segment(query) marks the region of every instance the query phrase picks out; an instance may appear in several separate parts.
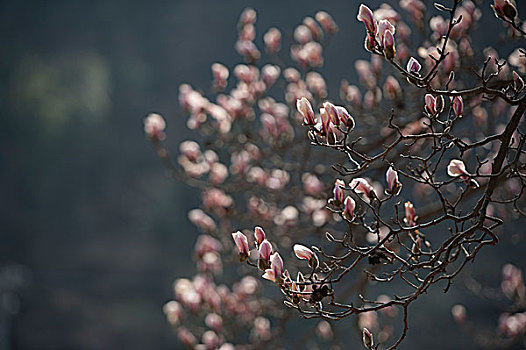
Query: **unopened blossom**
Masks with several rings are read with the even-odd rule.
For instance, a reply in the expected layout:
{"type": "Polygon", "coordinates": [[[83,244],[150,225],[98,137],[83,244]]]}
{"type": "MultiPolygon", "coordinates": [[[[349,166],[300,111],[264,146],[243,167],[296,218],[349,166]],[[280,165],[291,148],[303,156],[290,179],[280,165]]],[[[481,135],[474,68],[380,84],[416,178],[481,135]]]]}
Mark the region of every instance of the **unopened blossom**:
{"type": "Polygon", "coordinates": [[[368,349],[372,349],[374,344],[373,336],[371,332],[366,328],[363,328],[362,337],[363,342],[364,346],[368,349]]]}
{"type": "Polygon", "coordinates": [[[409,201],[408,201],[404,204],[405,210],[405,216],[404,221],[407,225],[411,226],[415,226],[416,225],[416,221],[418,217],[415,212],[414,205],[409,201]]]}
{"type": "Polygon", "coordinates": [[[144,123],[144,130],[146,135],[151,139],[155,141],[160,141],[164,140],[166,136],[164,132],[165,126],[166,128],[166,123],[164,119],[161,115],[155,113],[151,113],[145,118],[144,123]]]}
{"type": "Polygon", "coordinates": [[[177,335],[182,344],[190,348],[194,348],[193,347],[197,342],[197,340],[195,336],[185,327],[179,327],[177,331],[177,335]]]}
{"type": "Polygon", "coordinates": [[[227,85],[227,80],[229,76],[229,72],[227,67],[219,63],[214,63],[211,67],[214,82],[213,82],[215,87],[220,89],[224,89],[227,85]]]}
{"type": "Polygon", "coordinates": [[[314,255],[313,251],[307,247],[303,245],[299,244],[295,244],[293,248],[295,254],[298,259],[310,260],[314,255]]]}
{"type": "Polygon", "coordinates": [[[354,213],[355,207],[356,205],[354,200],[349,196],[347,196],[344,201],[344,210],[343,214],[346,219],[352,221],[354,218],[354,213]]]}
{"type": "Polygon", "coordinates": [[[425,101],[425,110],[431,115],[435,115],[436,113],[436,106],[435,108],[436,99],[433,95],[429,94],[426,94],[424,99],[425,101]]]}
{"type": "Polygon", "coordinates": [[[338,27],[331,15],[324,11],[320,11],[315,14],[315,18],[320,24],[325,31],[329,34],[333,34],[338,31],[338,27]]]}
{"type": "Polygon", "coordinates": [[[265,232],[264,231],[261,227],[257,226],[256,226],[254,230],[254,234],[255,240],[258,246],[265,240],[266,236],[265,232]]]}
{"type": "Polygon", "coordinates": [[[303,23],[311,32],[313,38],[318,41],[322,38],[323,34],[321,27],[318,24],[313,18],[309,17],[305,17],[303,21],[303,23]]]}
{"type": "Polygon", "coordinates": [[[351,181],[350,186],[356,193],[360,194],[364,194],[368,197],[370,197],[374,191],[373,187],[372,187],[368,181],[363,178],[356,178],[351,181]]]}
{"type": "Polygon", "coordinates": [[[454,319],[458,326],[464,324],[467,318],[466,308],[463,305],[457,304],[452,307],[451,312],[454,319]]]}
{"type": "Polygon", "coordinates": [[[461,160],[456,159],[452,159],[449,164],[447,168],[448,175],[453,177],[464,176],[469,175],[466,169],[464,162],[461,160]]]}
{"type": "Polygon", "coordinates": [[[389,167],[386,173],[387,187],[386,193],[391,194],[395,194],[395,195],[399,193],[402,186],[398,178],[398,173],[391,167],[389,167]]]}
{"type": "Polygon", "coordinates": [[[303,97],[302,98],[297,100],[296,105],[297,109],[303,117],[304,119],[304,123],[307,125],[314,125],[316,124],[316,120],[314,112],[311,104],[307,98],[303,97]]]}
{"type": "Polygon", "coordinates": [[[270,87],[279,78],[281,71],[279,67],[280,66],[268,64],[262,68],[261,73],[261,78],[267,87],[270,87]]]}
{"type": "Polygon", "coordinates": [[[395,42],[393,34],[390,30],[386,30],[384,36],[383,42],[384,52],[385,57],[389,60],[391,60],[395,57],[396,53],[395,42]]]}
{"type": "Polygon", "coordinates": [[[387,31],[390,31],[393,36],[395,33],[395,28],[392,23],[385,19],[378,22],[378,30],[377,34],[378,40],[379,43],[383,44],[387,31]]]}
{"type": "Polygon", "coordinates": [[[355,124],[353,117],[350,114],[345,107],[341,106],[335,106],[338,118],[350,131],[354,128],[355,124]]]}
{"type": "Polygon", "coordinates": [[[257,258],[267,261],[269,261],[272,253],[272,246],[269,241],[265,239],[262,242],[259,246],[259,257],[257,258]]]}
{"type": "Polygon", "coordinates": [[[203,210],[199,209],[193,209],[188,212],[188,217],[190,221],[200,229],[204,231],[205,232],[211,232],[215,231],[216,227],[216,225],[213,219],[204,212],[203,210]]]}
{"type": "Polygon", "coordinates": [[[359,10],[357,17],[358,21],[359,21],[363,22],[368,32],[369,33],[374,36],[376,34],[377,28],[376,22],[374,19],[373,14],[370,8],[363,4],[361,4],[359,10]]]}
{"type": "Polygon", "coordinates": [[[203,342],[207,349],[217,349],[220,342],[220,340],[217,334],[212,330],[209,330],[204,332],[201,338],[202,343],[203,342]]]}
{"type": "Polygon", "coordinates": [[[283,261],[279,253],[275,251],[275,253],[271,255],[270,259],[271,265],[271,270],[275,279],[275,281],[279,282],[279,281],[282,277],[284,268],[283,267],[283,261]]]}
{"type": "Polygon", "coordinates": [[[320,127],[321,127],[320,130],[322,135],[325,135],[327,132],[329,127],[330,119],[329,115],[326,109],[324,108],[320,108],[320,120],[321,118],[320,127]]]}
{"type": "Polygon", "coordinates": [[[414,57],[410,57],[406,68],[409,73],[415,74],[419,74],[419,73],[421,69],[421,65],[414,57]]]}
{"type": "Polygon", "coordinates": [[[393,100],[398,100],[402,93],[402,89],[399,83],[396,78],[395,78],[391,75],[389,75],[386,79],[386,80],[383,87],[384,93],[387,97],[393,100]]]}
{"type": "Polygon", "coordinates": [[[343,203],[345,194],[344,191],[345,186],[345,182],[341,179],[337,179],[334,186],[333,193],[333,198],[337,205],[343,203]]]}
{"type": "Polygon", "coordinates": [[[453,110],[458,117],[461,117],[463,114],[464,105],[463,104],[463,100],[461,96],[455,96],[452,101],[452,106],[453,110]]]}
{"type": "Polygon", "coordinates": [[[330,121],[333,125],[338,126],[340,123],[337,110],[335,105],[327,101],[323,103],[323,107],[327,113],[330,121]]]}
{"type": "Polygon", "coordinates": [[[295,41],[301,44],[305,44],[310,41],[312,40],[312,33],[308,27],[302,24],[302,25],[297,26],[293,34],[295,41]]]}
{"type": "Polygon", "coordinates": [[[236,231],[238,232],[232,233],[232,236],[234,240],[238,250],[241,258],[242,257],[247,258],[249,255],[249,251],[248,240],[246,236],[240,231],[236,231]]]}
{"type": "Polygon", "coordinates": [[[163,306],[163,311],[165,314],[169,323],[172,325],[177,325],[183,317],[184,315],[183,309],[180,303],[176,301],[173,300],[168,302],[163,306]]]}
{"type": "Polygon", "coordinates": [[[268,30],[264,35],[264,39],[266,50],[267,52],[272,53],[279,51],[281,43],[281,33],[278,28],[273,27],[268,30]]]}

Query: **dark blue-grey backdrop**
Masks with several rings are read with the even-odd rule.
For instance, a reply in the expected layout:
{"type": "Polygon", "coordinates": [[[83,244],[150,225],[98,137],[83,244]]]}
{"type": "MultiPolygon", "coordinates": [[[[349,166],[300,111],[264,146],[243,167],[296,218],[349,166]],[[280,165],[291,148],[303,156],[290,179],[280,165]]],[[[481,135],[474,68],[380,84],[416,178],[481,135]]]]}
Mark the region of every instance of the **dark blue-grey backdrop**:
{"type": "MultiPolygon", "coordinates": [[[[333,15],[341,29],[327,50],[324,71],[332,95],[336,95],[340,78],[355,80],[352,60],[367,56],[362,48],[364,31],[355,18],[359,2],[355,1],[152,1],[55,1],[5,0],[0,2],[0,264],[0,282],[3,304],[0,320],[0,347],[22,349],[151,349],[180,347],[160,312],[163,303],[171,297],[171,282],[177,276],[194,274],[190,251],[198,232],[186,222],[186,211],[197,204],[197,193],[181,184],[167,179],[142,131],[142,120],[149,111],[161,112],[168,120],[169,145],[174,148],[185,136],[184,118],[177,105],[177,86],[184,81],[206,90],[210,85],[210,64],[219,61],[231,67],[240,60],[233,50],[237,18],[244,7],[251,6],[258,10],[258,34],[272,26],[279,26],[290,39],[292,29],[305,17],[323,8],[333,15]]],[[[497,310],[484,301],[470,300],[468,295],[454,292],[447,296],[436,291],[414,306],[409,337],[403,348],[461,348],[470,346],[471,340],[457,331],[448,311],[456,298],[468,302],[485,327],[495,326],[497,310]]],[[[486,279],[495,283],[501,265],[490,263],[496,251],[481,256],[486,279]]],[[[495,38],[502,29],[495,20],[487,18],[482,30],[483,38],[495,38]]]]}

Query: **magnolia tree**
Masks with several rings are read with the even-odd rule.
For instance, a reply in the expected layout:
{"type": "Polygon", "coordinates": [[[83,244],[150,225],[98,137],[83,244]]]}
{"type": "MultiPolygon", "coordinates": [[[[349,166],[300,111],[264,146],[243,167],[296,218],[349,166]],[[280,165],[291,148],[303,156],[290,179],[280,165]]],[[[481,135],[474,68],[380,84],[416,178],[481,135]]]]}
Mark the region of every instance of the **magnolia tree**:
{"type": "MultiPolygon", "coordinates": [[[[362,3],[355,18],[364,24],[364,49],[372,54],[370,60],[358,60],[354,64],[360,83],[356,85],[342,80],[339,96],[328,94],[325,78],[318,70],[324,64],[323,50],[339,27],[328,13],[320,11],[294,28],[292,42],[286,42],[277,28],[270,28],[263,34],[264,50],[255,36],[256,11],[247,8],[240,16],[235,49],[246,61],[230,68],[218,62],[211,66],[215,96],[206,97],[187,83],[179,87],[179,102],[188,114],[187,127],[195,132],[195,139],[182,141],[175,159],[164,146],[166,120],[156,113],[145,118],[145,131],[170,173],[202,191],[202,204],[187,215],[201,232],[194,249],[196,276],[175,280],[174,297],[163,309],[185,347],[199,349],[259,349],[283,345],[287,322],[296,316],[319,319],[314,328],[296,340],[300,349],[303,344],[340,348],[347,334],[340,334],[333,321],[349,319],[367,349],[397,348],[408,334],[408,307],[432,288],[442,288],[446,293],[454,280],[485,246],[497,245],[504,220],[519,220],[525,216],[526,155],[524,130],[526,53],[522,48],[526,31],[513,0],[496,0],[491,5],[494,15],[483,20],[502,22],[502,32],[517,45],[515,50],[499,53],[490,46],[482,51],[472,47],[471,34],[481,29],[482,13],[491,13],[470,0],[453,0],[425,5],[421,0],[401,0],[395,7],[384,4],[374,10],[362,3]]],[[[525,289],[520,268],[507,264],[503,271],[502,293],[514,304],[501,316],[493,343],[502,346],[524,343],[526,334],[525,289]]],[[[458,304],[451,309],[455,320],[468,332],[477,329],[467,321],[466,309],[458,304]]]]}

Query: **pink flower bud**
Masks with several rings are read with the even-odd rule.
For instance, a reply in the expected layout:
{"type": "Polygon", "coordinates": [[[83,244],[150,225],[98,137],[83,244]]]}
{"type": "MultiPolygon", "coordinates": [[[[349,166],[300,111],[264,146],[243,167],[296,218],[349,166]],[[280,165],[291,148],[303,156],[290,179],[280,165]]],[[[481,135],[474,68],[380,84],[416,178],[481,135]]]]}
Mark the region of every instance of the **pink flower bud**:
{"type": "Polygon", "coordinates": [[[197,342],[197,340],[195,336],[185,327],[179,327],[177,331],[177,333],[178,337],[181,342],[181,343],[190,348],[194,348],[193,347],[197,342]]]}
{"type": "Polygon", "coordinates": [[[303,245],[297,244],[295,244],[293,248],[295,254],[298,259],[302,259],[310,261],[314,254],[312,250],[307,247],[303,245]]]}
{"type": "Polygon", "coordinates": [[[395,57],[396,53],[395,43],[393,33],[389,30],[387,30],[384,35],[383,45],[384,47],[384,53],[385,57],[389,60],[391,60],[395,57]]]}
{"type": "Polygon", "coordinates": [[[328,34],[332,34],[338,31],[338,27],[336,23],[332,17],[327,12],[323,11],[320,11],[315,14],[315,19],[319,22],[322,27],[328,34]]]}
{"type": "Polygon", "coordinates": [[[356,193],[361,194],[365,194],[369,198],[374,190],[372,186],[370,185],[368,181],[362,178],[356,178],[351,181],[350,186],[354,191],[356,193]]]}
{"type": "Polygon", "coordinates": [[[205,324],[210,328],[218,332],[221,330],[222,326],[222,320],[221,316],[215,313],[211,313],[206,316],[205,320],[205,324]]]}
{"type": "Polygon", "coordinates": [[[164,132],[166,125],[164,118],[160,114],[151,113],[145,118],[144,123],[144,130],[147,136],[151,139],[155,141],[160,141],[164,140],[166,136],[164,132]]]}
{"type": "Polygon", "coordinates": [[[344,212],[343,214],[346,219],[352,221],[354,218],[354,210],[356,205],[354,200],[349,196],[348,195],[345,199],[344,204],[344,212]]]}
{"type": "Polygon", "coordinates": [[[320,108],[321,126],[321,133],[323,134],[327,134],[328,129],[330,121],[330,117],[325,108],[320,108]]]}
{"type": "Polygon", "coordinates": [[[366,328],[363,328],[362,338],[364,346],[368,349],[372,349],[374,342],[372,333],[366,328]]]}
{"type": "Polygon", "coordinates": [[[257,226],[256,225],[254,232],[254,234],[255,240],[258,246],[265,240],[266,236],[266,235],[264,231],[261,227],[257,226]]]}
{"type": "Polygon", "coordinates": [[[464,105],[463,107],[463,100],[461,96],[455,96],[452,101],[452,107],[455,113],[458,117],[462,117],[464,105]]]}
{"type": "Polygon", "coordinates": [[[354,128],[355,124],[353,117],[351,116],[345,107],[341,106],[335,106],[338,116],[342,123],[346,126],[351,130],[354,128]]]}
{"type": "Polygon", "coordinates": [[[338,114],[335,105],[329,102],[325,102],[324,101],[323,106],[329,117],[330,123],[331,121],[333,125],[337,126],[340,124],[338,114]]]}
{"type": "Polygon", "coordinates": [[[266,32],[264,36],[264,40],[267,52],[272,53],[278,52],[281,44],[281,33],[277,28],[273,27],[274,28],[271,28],[266,32]]]}
{"type": "MultiPolygon", "coordinates": [[[[384,19],[379,22],[378,27],[378,32],[377,34],[379,43],[383,44],[385,39],[386,33],[388,31],[390,31],[393,36],[395,33],[395,27],[388,20],[384,19]]],[[[385,48],[385,43],[384,46],[385,48]]]]}
{"type": "Polygon", "coordinates": [[[316,120],[314,112],[311,104],[307,98],[303,97],[302,98],[297,100],[296,105],[297,109],[304,118],[304,123],[307,125],[314,125],[316,124],[316,120]]]}
{"type": "Polygon", "coordinates": [[[405,208],[405,216],[404,221],[407,225],[411,226],[415,226],[417,218],[416,213],[414,209],[414,205],[409,201],[408,201],[404,204],[405,208]]]}
{"type": "Polygon", "coordinates": [[[214,63],[211,68],[213,76],[214,84],[214,86],[220,89],[224,89],[225,88],[227,84],[227,80],[229,76],[229,72],[227,67],[219,63],[214,63]]]}
{"type": "Polygon", "coordinates": [[[419,73],[421,69],[421,65],[415,58],[411,57],[409,60],[406,68],[409,73],[417,74],[419,73]]]}
{"type": "Polygon", "coordinates": [[[240,255],[241,256],[245,257],[245,258],[249,256],[249,251],[248,240],[246,236],[240,231],[236,231],[238,232],[232,233],[232,236],[234,240],[240,255]]]}
{"type": "Polygon", "coordinates": [[[272,253],[272,246],[269,241],[265,239],[260,245],[259,248],[259,259],[262,259],[266,261],[269,261],[272,253]]]}
{"type": "Polygon", "coordinates": [[[368,32],[374,36],[375,35],[377,30],[376,21],[374,20],[373,13],[370,8],[363,4],[361,4],[359,10],[357,17],[358,21],[359,21],[363,22],[368,32]]]}
{"type": "Polygon", "coordinates": [[[430,94],[426,94],[425,97],[425,110],[431,115],[435,115],[436,113],[436,109],[435,105],[436,101],[435,97],[430,94]]]}
{"type": "Polygon", "coordinates": [[[273,273],[276,280],[278,281],[282,277],[284,268],[283,265],[283,261],[279,253],[275,252],[270,258],[271,264],[271,269],[273,273]]]}
{"type": "Polygon", "coordinates": [[[387,187],[387,188],[386,192],[389,194],[393,194],[397,195],[399,193],[402,186],[398,178],[398,173],[390,167],[389,167],[386,173],[387,187]]]}
{"type": "Polygon", "coordinates": [[[319,40],[322,38],[323,34],[322,30],[320,27],[313,18],[309,17],[305,17],[303,21],[303,24],[307,27],[308,27],[311,32],[312,35],[315,40],[319,40]]]}
{"type": "Polygon", "coordinates": [[[454,177],[469,175],[468,174],[466,170],[464,162],[462,160],[454,159],[452,160],[451,160],[447,168],[448,175],[454,177]]]}
{"type": "Polygon", "coordinates": [[[180,303],[176,301],[173,300],[166,303],[163,308],[163,311],[165,314],[169,323],[172,325],[177,325],[183,317],[184,316],[183,309],[180,303]]]}
{"type": "Polygon", "coordinates": [[[340,205],[344,200],[344,191],[345,183],[342,179],[338,179],[335,181],[335,185],[333,191],[333,198],[337,205],[340,205]]]}
{"type": "Polygon", "coordinates": [[[467,318],[466,308],[464,306],[457,304],[452,307],[451,312],[454,319],[458,326],[464,324],[467,318]]]}

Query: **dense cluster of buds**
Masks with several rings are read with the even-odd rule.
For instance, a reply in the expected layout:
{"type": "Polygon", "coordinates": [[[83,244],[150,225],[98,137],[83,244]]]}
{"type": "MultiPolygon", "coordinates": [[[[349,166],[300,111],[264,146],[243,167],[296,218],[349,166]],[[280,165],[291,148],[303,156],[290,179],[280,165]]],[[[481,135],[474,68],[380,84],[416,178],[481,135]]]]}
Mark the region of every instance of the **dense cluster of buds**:
{"type": "MultiPolygon", "coordinates": [[[[281,56],[287,44],[278,29],[272,27],[263,35],[264,53],[257,48],[256,11],[248,8],[239,16],[237,50],[246,62],[230,68],[221,62],[211,65],[215,100],[184,83],[179,89],[179,102],[188,115],[187,127],[201,134],[199,141],[182,141],[176,164],[163,145],[165,121],[154,113],[145,120],[145,132],[172,173],[202,191],[202,204],[189,212],[189,218],[204,234],[197,239],[194,256],[198,273],[193,279],[179,278],[174,285],[175,299],[166,303],[164,311],[185,347],[200,349],[251,349],[255,343],[267,348],[283,342],[285,322],[293,309],[303,317],[324,319],[305,338],[310,342],[344,344],[333,338],[334,321],[357,316],[357,338],[369,349],[397,348],[407,334],[407,308],[436,283],[445,283],[445,290],[484,246],[497,244],[497,232],[507,216],[517,218],[525,215],[526,170],[525,133],[520,126],[526,106],[523,76],[526,72],[526,53],[517,48],[505,62],[489,47],[481,56],[472,47],[471,35],[483,14],[474,2],[453,0],[427,8],[421,0],[400,0],[401,13],[385,3],[374,11],[364,4],[359,6],[357,19],[365,25],[365,46],[372,58],[355,62],[359,85],[341,81],[340,102],[333,98],[319,69],[324,64],[323,49],[327,39],[339,30],[333,18],[325,11],[306,18],[294,29],[288,60],[281,56]],[[414,46],[412,28],[429,36],[418,46],[414,46]],[[232,264],[240,275],[255,274],[232,280],[232,264]],[[460,72],[477,61],[481,69],[460,72]],[[274,287],[282,293],[282,299],[271,298],[274,287]],[[383,284],[388,284],[391,295],[381,293],[383,284]],[[269,95],[273,85],[282,93],[269,95]],[[239,336],[241,327],[249,337],[239,336]]],[[[524,35],[514,1],[494,1],[493,10],[514,37],[524,35]]],[[[510,337],[522,334],[523,312],[515,311],[504,314],[500,332],[510,337]]],[[[507,267],[503,293],[524,298],[522,275],[507,267]]],[[[459,304],[451,311],[458,324],[466,324],[466,309],[459,304]]]]}

